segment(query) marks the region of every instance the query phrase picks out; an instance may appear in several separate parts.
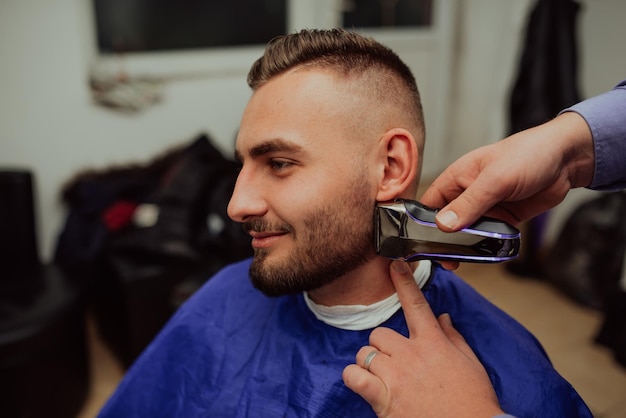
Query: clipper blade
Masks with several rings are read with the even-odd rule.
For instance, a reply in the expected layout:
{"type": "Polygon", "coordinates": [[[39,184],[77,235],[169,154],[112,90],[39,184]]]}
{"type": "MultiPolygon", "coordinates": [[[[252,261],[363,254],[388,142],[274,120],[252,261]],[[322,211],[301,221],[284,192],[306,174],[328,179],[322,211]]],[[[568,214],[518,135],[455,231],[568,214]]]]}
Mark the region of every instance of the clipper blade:
{"type": "Polygon", "coordinates": [[[427,207],[416,201],[404,199],[397,199],[390,202],[378,203],[375,214],[375,246],[378,254],[388,258],[409,261],[427,259],[448,261],[494,263],[512,260],[518,256],[520,245],[520,232],[512,226],[499,220],[484,217],[474,224],[457,232],[447,233],[440,230],[435,223],[436,210],[427,207]]]}

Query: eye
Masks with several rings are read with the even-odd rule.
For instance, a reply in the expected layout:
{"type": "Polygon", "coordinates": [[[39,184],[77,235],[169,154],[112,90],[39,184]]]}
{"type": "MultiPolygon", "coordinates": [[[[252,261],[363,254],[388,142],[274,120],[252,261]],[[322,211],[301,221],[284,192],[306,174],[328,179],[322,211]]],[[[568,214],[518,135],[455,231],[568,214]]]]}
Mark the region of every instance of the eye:
{"type": "Polygon", "coordinates": [[[269,163],[270,168],[275,171],[281,171],[293,166],[293,163],[289,161],[281,159],[270,159],[268,165],[269,163]]]}

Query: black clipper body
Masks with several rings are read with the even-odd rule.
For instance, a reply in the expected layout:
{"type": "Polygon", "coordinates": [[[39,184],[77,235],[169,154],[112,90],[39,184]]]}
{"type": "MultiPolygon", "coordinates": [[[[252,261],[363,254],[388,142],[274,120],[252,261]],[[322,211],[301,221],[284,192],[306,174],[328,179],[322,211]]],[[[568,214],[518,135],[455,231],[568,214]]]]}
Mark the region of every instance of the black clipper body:
{"type": "Polygon", "coordinates": [[[415,261],[422,259],[428,259],[449,261],[493,263],[507,261],[517,257],[520,246],[520,231],[503,221],[484,217],[474,224],[457,232],[447,233],[438,229],[435,220],[437,210],[427,207],[416,201],[405,199],[397,199],[389,202],[378,203],[374,216],[375,232],[375,246],[378,254],[392,259],[415,261]]]}

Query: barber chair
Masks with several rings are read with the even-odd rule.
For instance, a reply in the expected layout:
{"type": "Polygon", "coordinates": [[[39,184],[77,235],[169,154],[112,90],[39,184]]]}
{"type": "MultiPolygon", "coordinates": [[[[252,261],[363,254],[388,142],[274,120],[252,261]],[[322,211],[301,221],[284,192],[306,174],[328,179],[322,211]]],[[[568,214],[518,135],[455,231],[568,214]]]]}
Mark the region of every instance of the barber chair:
{"type": "Polygon", "coordinates": [[[27,170],[0,170],[0,408],[0,417],[72,417],[77,415],[82,407],[89,388],[88,358],[85,330],[85,305],[80,286],[70,281],[57,266],[42,263],[39,258],[37,248],[35,212],[33,193],[34,184],[33,175],[27,170]]]}

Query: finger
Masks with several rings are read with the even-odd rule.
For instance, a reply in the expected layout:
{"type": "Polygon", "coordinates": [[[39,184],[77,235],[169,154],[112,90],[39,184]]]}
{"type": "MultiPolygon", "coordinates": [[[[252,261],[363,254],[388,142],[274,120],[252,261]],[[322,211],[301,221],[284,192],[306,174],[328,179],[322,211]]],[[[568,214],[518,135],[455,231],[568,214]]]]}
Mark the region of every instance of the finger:
{"type": "Polygon", "coordinates": [[[456,329],[453,325],[449,314],[446,313],[439,316],[438,320],[442,330],[449,340],[454,344],[456,348],[463,352],[465,355],[478,361],[479,361],[475,354],[464,338],[456,329]]]}
{"type": "Polygon", "coordinates": [[[398,332],[390,328],[379,326],[373,330],[370,334],[369,340],[372,347],[377,347],[381,351],[388,354],[392,355],[393,353],[388,350],[389,346],[393,347],[394,345],[402,342],[406,337],[398,332]]]}
{"type": "Polygon", "coordinates": [[[343,370],[342,377],[346,386],[359,395],[367,402],[371,405],[374,411],[379,411],[384,409],[388,395],[388,389],[382,380],[375,375],[355,364],[350,364],[343,370]]]}
{"type": "Polygon", "coordinates": [[[432,311],[429,305],[414,279],[413,274],[407,263],[399,261],[392,261],[390,268],[390,275],[403,309],[409,332],[409,337],[413,337],[428,330],[439,329],[439,324],[432,311]]]}
{"type": "MultiPolygon", "coordinates": [[[[450,202],[443,193],[448,191],[441,188],[447,187],[446,183],[442,180],[437,179],[439,180],[432,183],[418,200],[423,204],[429,207],[434,208],[441,208],[450,202]]],[[[455,196],[460,194],[460,190],[455,196]]]]}
{"type": "Polygon", "coordinates": [[[378,354],[382,353],[379,349],[371,345],[361,347],[357,353],[356,358],[356,364],[367,370],[371,365],[375,356],[371,353],[378,354]]]}
{"type": "Polygon", "coordinates": [[[491,208],[505,197],[493,188],[493,182],[487,181],[485,176],[479,176],[474,182],[470,184],[466,190],[439,211],[436,216],[436,221],[439,228],[444,231],[449,232],[457,231],[474,223],[491,208]]]}
{"type": "Polygon", "coordinates": [[[560,184],[553,184],[545,189],[526,198],[513,202],[504,202],[499,204],[503,212],[505,212],[514,219],[510,221],[497,214],[494,216],[505,220],[514,225],[530,219],[548,210],[562,202],[566,196],[569,189],[560,184]]]}
{"type": "Polygon", "coordinates": [[[481,157],[473,157],[471,156],[479,150],[476,150],[461,157],[446,169],[436,178],[419,199],[425,205],[434,208],[442,208],[451,202],[461,194],[474,182],[476,177],[480,174],[481,168],[477,164],[481,157]]]}
{"type": "Polygon", "coordinates": [[[445,269],[450,271],[458,269],[458,268],[460,264],[459,262],[447,261],[439,261],[439,264],[445,269]]]}

